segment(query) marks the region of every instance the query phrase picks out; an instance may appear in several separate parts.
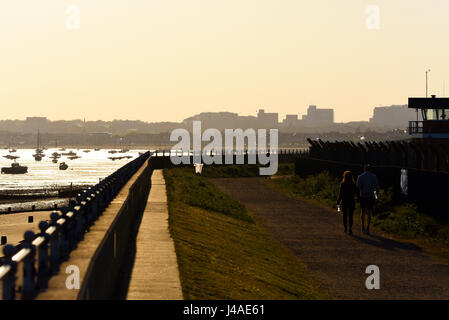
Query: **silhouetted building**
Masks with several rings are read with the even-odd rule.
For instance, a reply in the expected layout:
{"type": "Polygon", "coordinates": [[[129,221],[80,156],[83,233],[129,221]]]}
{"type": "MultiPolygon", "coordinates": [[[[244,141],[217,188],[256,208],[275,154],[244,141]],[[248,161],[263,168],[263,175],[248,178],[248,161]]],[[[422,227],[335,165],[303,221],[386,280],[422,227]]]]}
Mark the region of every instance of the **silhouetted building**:
{"type": "Polygon", "coordinates": [[[334,110],[332,109],[320,109],[318,108],[314,105],[310,105],[307,111],[307,115],[303,115],[302,120],[303,120],[308,123],[306,124],[319,125],[326,125],[333,124],[334,122],[334,110]]]}
{"type": "Polygon", "coordinates": [[[278,125],[278,113],[266,113],[264,109],[260,109],[258,112],[257,116],[260,126],[267,127],[274,127],[278,125]]]}
{"type": "Polygon", "coordinates": [[[49,123],[48,119],[45,117],[27,117],[25,121],[24,131],[29,133],[33,132],[37,132],[39,129],[41,132],[45,132],[47,127],[49,123]]]}
{"type": "Polygon", "coordinates": [[[406,128],[409,120],[416,119],[416,112],[414,109],[410,109],[405,105],[393,105],[391,106],[379,107],[375,107],[373,113],[373,117],[369,121],[371,126],[381,127],[406,128]]]}
{"type": "Polygon", "coordinates": [[[291,114],[287,114],[285,119],[283,120],[283,124],[287,126],[295,126],[299,125],[300,121],[299,123],[298,115],[294,114],[296,115],[291,114]]]}
{"type": "MultiPolygon", "coordinates": [[[[447,147],[449,136],[449,98],[438,98],[434,95],[430,98],[409,98],[409,102],[408,107],[414,110],[417,109],[422,119],[421,121],[409,121],[409,132],[413,138],[424,138],[428,141],[432,141],[439,138],[443,139],[447,149],[447,147]],[[432,138],[434,139],[427,139],[432,138]]],[[[439,146],[434,145],[434,148],[438,148],[439,146]]]]}

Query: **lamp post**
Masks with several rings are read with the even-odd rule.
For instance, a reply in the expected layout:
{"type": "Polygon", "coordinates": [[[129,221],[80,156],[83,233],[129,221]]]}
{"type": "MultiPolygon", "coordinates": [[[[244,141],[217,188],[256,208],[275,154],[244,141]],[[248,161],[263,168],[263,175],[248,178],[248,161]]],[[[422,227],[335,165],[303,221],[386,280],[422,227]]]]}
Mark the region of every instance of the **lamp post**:
{"type": "Polygon", "coordinates": [[[426,77],[426,99],[428,96],[428,74],[431,70],[432,69],[428,69],[425,71],[426,77]]]}

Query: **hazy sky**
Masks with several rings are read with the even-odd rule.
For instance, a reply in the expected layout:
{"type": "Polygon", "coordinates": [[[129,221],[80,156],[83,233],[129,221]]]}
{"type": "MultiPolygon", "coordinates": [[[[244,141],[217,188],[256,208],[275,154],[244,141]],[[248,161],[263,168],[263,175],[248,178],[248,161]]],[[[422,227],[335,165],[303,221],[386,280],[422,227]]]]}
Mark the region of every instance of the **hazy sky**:
{"type": "Polygon", "coordinates": [[[11,118],[23,119],[27,116],[46,116],[51,119],[85,118],[89,120],[138,119],[146,121],[179,121],[194,114],[206,111],[229,111],[254,116],[258,108],[279,112],[282,118],[287,114],[304,114],[309,104],[335,108],[336,121],[368,120],[375,106],[407,103],[408,96],[425,96],[425,68],[432,68],[429,76],[430,94],[443,95],[443,81],[449,96],[449,0],[443,0],[227,0],[2,0],[0,4],[0,119],[11,118]],[[376,4],[380,10],[380,30],[366,29],[366,7],[376,4]],[[65,11],[71,4],[80,8],[80,29],[69,30],[65,24],[69,16],[65,11]]]}

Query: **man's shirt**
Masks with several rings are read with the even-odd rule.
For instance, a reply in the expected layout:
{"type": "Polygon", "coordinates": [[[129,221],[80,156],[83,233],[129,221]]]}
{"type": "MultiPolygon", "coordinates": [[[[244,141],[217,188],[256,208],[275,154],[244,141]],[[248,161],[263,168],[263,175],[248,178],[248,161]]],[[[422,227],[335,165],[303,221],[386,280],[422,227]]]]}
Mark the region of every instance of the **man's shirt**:
{"type": "Polygon", "coordinates": [[[369,172],[365,172],[358,177],[357,182],[357,188],[359,192],[361,197],[374,197],[374,192],[379,192],[379,188],[377,176],[374,174],[369,172]]]}

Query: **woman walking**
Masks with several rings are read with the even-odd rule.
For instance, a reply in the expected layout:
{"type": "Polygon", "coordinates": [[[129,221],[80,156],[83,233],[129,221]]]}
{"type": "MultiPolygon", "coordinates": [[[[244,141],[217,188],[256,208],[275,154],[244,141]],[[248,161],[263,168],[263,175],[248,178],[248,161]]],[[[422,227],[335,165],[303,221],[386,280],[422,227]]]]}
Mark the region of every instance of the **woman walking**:
{"type": "Polygon", "coordinates": [[[348,221],[349,223],[349,234],[352,234],[353,216],[355,205],[355,197],[359,198],[358,195],[356,185],[352,173],[349,171],[344,172],[342,181],[340,185],[340,189],[339,194],[337,201],[337,205],[342,205],[344,232],[348,232],[348,221]]]}

